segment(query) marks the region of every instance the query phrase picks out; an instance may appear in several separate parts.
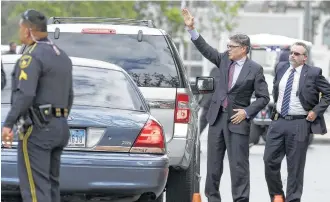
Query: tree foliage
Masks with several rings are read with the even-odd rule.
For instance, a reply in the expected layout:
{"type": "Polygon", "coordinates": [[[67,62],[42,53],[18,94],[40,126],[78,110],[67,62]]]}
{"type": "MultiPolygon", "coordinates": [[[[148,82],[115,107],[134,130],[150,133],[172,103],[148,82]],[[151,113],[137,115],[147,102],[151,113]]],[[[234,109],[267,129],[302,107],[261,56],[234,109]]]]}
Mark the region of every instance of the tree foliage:
{"type": "Polygon", "coordinates": [[[214,36],[212,37],[218,38],[219,36],[219,30],[223,30],[225,31],[232,32],[233,30],[237,25],[236,19],[237,19],[239,10],[245,2],[243,1],[220,1],[212,0],[213,5],[209,11],[208,20],[212,22],[212,32],[214,36]]]}
{"type": "MultiPolygon", "coordinates": [[[[2,29],[5,29],[5,25],[17,26],[17,22],[13,24],[13,21],[17,21],[18,16],[28,8],[39,10],[44,13],[47,17],[56,16],[68,17],[72,16],[77,17],[106,17],[113,18],[150,19],[154,20],[156,26],[165,30],[170,34],[174,36],[180,35],[184,31],[183,20],[181,16],[180,1],[98,1],[28,1],[22,2],[12,1],[7,2],[2,2],[2,7],[7,6],[6,16],[2,14],[2,18],[9,19],[6,21],[2,21],[2,29]]],[[[211,10],[211,14],[203,17],[207,20],[214,21],[213,31],[226,30],[231,31],[235,25],[232,20],[238,15],[238,9],[241,5],[241,1],[235,2],[212,1],[211,10]]],[[[7,36],[2,37],[2,41],[8,41],[8,36],[12,39],[17,39],[17,33],[7,33],[8,31],[4,33],[7,36]]]]}

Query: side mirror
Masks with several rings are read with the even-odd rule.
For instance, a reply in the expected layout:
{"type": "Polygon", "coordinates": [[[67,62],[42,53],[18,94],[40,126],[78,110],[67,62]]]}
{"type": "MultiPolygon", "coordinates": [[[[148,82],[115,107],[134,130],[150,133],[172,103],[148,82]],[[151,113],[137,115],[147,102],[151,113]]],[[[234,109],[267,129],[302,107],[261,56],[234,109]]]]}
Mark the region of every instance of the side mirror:
{"type": "Polygon", "coordinates": [[[212,93],[214,92],[214,78],[212,77],[197,77],[196,80],[196,88],[199,94],[203,94],[212,93]]]}

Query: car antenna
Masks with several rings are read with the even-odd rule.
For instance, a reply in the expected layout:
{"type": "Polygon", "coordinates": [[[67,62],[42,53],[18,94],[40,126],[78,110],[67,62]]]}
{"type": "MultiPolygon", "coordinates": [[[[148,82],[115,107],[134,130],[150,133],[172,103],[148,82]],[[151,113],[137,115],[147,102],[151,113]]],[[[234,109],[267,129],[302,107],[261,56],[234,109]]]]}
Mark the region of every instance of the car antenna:
{"type": "Polygon", "coordinates": [[[138,42],[142,42],[143,37],[143,33],[141,29],[140,31],[139,29],[137,38],[138,42]]]}

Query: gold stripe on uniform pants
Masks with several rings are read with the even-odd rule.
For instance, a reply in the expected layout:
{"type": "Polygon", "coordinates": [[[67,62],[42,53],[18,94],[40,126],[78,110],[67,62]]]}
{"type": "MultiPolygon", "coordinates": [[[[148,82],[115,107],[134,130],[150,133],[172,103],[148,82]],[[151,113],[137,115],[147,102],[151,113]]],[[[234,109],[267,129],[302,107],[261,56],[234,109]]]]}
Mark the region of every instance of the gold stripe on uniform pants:
{"type": "Polygon", "coordinates": [[[33,128],[33,126],[30,126],[27,131],[23,138],[23,150],[24,160],[27,172],[29,184],[30,186],[31,195],[32,199],[32,202],[37,202],[36,192],[35,185],[32,173],[30,162],[28,154],[27,142],[32,132],[33,128]]]}

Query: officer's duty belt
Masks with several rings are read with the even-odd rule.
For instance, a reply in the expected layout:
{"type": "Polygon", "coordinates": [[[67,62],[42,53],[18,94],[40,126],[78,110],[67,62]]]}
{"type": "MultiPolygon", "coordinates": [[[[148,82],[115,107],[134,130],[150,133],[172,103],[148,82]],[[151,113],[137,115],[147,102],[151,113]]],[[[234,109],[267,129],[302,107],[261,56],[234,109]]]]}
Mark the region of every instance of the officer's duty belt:
{"type": "Polygon", "coordinates": [[[293,120],[300,119],[304,119],[308,116],[306,115],[292,115],[282,116],[282,115],[278,113],[274,116],[276,117],[276,115],[280,118],[287,120],[293,120]]]}
{"type": "Polygon", "coordinates": [[[68,117],[68,109],[66,108],[52,108],[52,114],[56,117],[68,117]]]}

